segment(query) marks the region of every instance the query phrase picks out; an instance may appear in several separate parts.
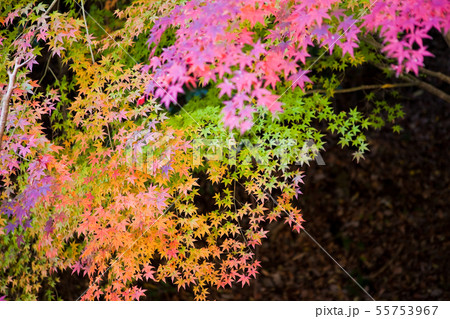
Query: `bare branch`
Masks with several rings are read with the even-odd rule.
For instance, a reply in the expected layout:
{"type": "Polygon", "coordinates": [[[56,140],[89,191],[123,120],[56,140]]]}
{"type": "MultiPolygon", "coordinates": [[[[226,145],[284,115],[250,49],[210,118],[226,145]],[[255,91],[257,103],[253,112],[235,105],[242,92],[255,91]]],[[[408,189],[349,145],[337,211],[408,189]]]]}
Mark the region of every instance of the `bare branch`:
{"type": "Polygon", "coordinates": [[[440,72],[437,72],[426,69],[421,67],[419,70],[424,74],[434,77],[435,77],[441,80],[450,84],[450,76],[448,76],[440,72]]]}
{"type": "MultiPolygon", "coordinates": [[[[395,83],[393,84],[371,85],[364,85],[356,87],[344,89],[336,90],[333,91],[333,94],[351,93],[352,92],[363,90],[384,89],[389,89],[399,87],[407,87],[417,85],[413,83],[395,83]]],[[[308,95],[316,93],[327,93],[327,90],[323,90],[319,89],[318,90],[314,90],[306,91],[304,95],[308,95]]]]}
{"type": "Polygon", "coordinates": [[[18,65],[18,69],[19,69],[24,66],[34,58],[35,57],[32,57],[24,61],[18,65]]]}
{"type": "Polygon", "coordinates": [[[23,63],[18,65],[18,58],[15,61],[14,67],[12,71],[9,70],[7,71],[9,79],[7,88],[6,92],[3,96],[1,102],[0,126],[0,151],[2,147],[3,136],[6,126],[9,109],[9,103],[15,84],[17,73],[23,63]]]}
{"type": "Polygon", "coordinates": [[[443,36],[448,46],[450,47],[450,31],[445,34],[443,34],[443,36]]]}
{"type": "Polygon", "coordinates": [[[401,77],[406,80],[416,84],[419,87],[440,98],[448,103],[450,103],[450,95],[449,95],[441,90],[426,82],[422,81],[417,78],[407,74],[407,75],[401,77]]]}
{"type": "MultiPolygon", "coordinates": [[[[409,74],[404,74],[406,75],[400,75],[400,79],[402,79],[414,84],[423,89],[436,96],[449,103],[450,103],[450,95],[449,95],[441,90],[428,83],[418,79],[418,78],[413,76],[409,74]]],[[[383,71],[387,69],[391,70],[388,66],[380,64],[375,63],[371,63],[378,68],[383,71]]]]}
{"type": "Polygon", "coordinates": [[[38,83],[39,85],[42,82],[46,75],[49,68],[49,65],[51,60],[51,56],[49,56],[47,60],[46,66],[45,67],[44,72],[41,78],[38,83]]]}
{"type": "Polygon", "coordinates": [[[45,12],[44,15],[48,15],[48,14],[54,6],[58,1],[59,0],[54,0],[49,6],[45,12]]]}

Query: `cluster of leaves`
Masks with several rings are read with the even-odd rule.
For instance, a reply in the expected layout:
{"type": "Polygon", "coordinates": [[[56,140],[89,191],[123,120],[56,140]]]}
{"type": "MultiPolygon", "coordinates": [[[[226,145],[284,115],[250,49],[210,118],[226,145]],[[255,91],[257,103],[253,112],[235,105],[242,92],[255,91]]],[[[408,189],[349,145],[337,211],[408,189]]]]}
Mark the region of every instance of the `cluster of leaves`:
{"type": "Polygon", "coordinates": [[[376,1],[370,7],[370,13],[364,16],[363,26],[370,30],[379,32],[383,40],[383,50],[388,56],[397,59],[397,64],[392,66],[398,76],[404,70],[407,72],[413,71],[416,75],[419,73],[419,67],[423,67],[424,56],[433,56],[427,49],[422,40],[431,38],[428,34],[433,27],[446,33],[450,30],[450,22],[448,18],[450,11],[450,2],[443,0],[429,0],[425,1],[417,0],[404,1],[392,0],[385,1],[376,1]]]}
{"type": "MultiPolygon", "coordinates": [[[[206,298],[208,287],[223,287],[237,281],[246,284],[252,276],[256,275],[259,262],[255,260],[244,241],[253,246],[260,243],[266,232],[256,226],[263,222],[266,209],[261,202],[255,211],[249,205],[230,212],[230,192],[224,201],[217,197],[218,209],[208,213],[198,211],[194,203],[196,180],[189,171],[194,168],[185,131],[166,124],[166,118],[160,107],[153,101],[137,101],[149,76],[141,72],[139,64],[127,69],[122,64],[122,56],[111,53],[92,64],[82,36],[63,41],[64,50],[55,50],[62,62],[69,65],[74,79],[56,82],[62,94],[61,98],[51,89],[47,98],[35,92],[15,90],[13,95],[14,107],[8,121],[8,133],[17,122],[20,129],[9,135],[2,156],[4,186],[2,212],[7,220],[2,249],[7,249],[2,266],[2,292],[19,299],[32,299],[38,296],[42,284],[50,274],[71,267],[74,273],[86,275],[90,278],[89,288],[83,295],[83,299],[103,298],[108,300],[125,299],[139,299],[145,291],[135,285],[141,279],[163,281],[169,278],[180,288],[195,284],[194,291],[199,299],[206,298]],[[50,115],[58,135],[49,142],[38,122],[42,117],[28,114],[26,123],[20,123],[21,100],[43,99],[39,115],[50,115]],[[239,241],[236,237],[242,236],[239,220],[248,216],[253,227],[239,241]],[[33,139],[40,138],[39,151],[33,148],[38,141],[23,138],[30,129],[36,130],[33,139]],[[76,86],[76,96],[72,97],[67,108],[65,103],[76,86]],[[21,138],[25,143],[20,144],[14,141],[21,138]]],[[[71,26],[72,17],[58,15],[58,24],[64,28],[71,26]]],[[[46,296],[50,299],[57,279],[53,278],[46,285],[46,296]]],[[[18,83],[28,81],[25,70],[17,79],[18,83]]],[[[26,103],[22,108],[30,113],[34,108],[26,103]]],[[[52,13],[47,19],[54,18],[52,13]]]]}
{"type": "MultiPolygon", "coordinates": [[[[380,23],[364,10],[373,6],[369,1],[218,1],[167,1],[139,0],[115,12],[118,21],[107,25],[95,22],[111,19],[111,13],[103,13],[92,5],[87,22],[73,2],[63,14],[53,7],[31,1],[6,1],[1,3],[0,58],[0,90],[4,97],[12,83],[4,141],[0,150],[1,202],[0,229],[0,293],[14,299],[57,298],[55,288],[59,272],[70,269],[74,275],[88,276],[90,287],[79,297],[83,299],[132,300],[145,296],[144,281],[171,282],[180,289],[192,289],[197,299],[206,299],[211,288],[218,289],[236,284],[246,285],[258,272],[261,263],[255,258],[254,248],[267,236],[268,223],[282,219],[296,231],[302,230],[302,215],[295,203],[301,192],[303,173],[299,166],[317,158],[325,143],[323,139],[327,131],[339,134],[341,145],[355,148],[354,157],[359,160],[368,146],[363,130],[377,128],[402,116],[401,108],[368,97],[375,105],[373,111],[364,114],[356,108],[338,112],[331,105],[331,98],[340,85],[345,70],[368,61],[388,61],[386,57],[359,42],[358,33],[377,29],[380,23]],[[44,70],[41,80],[32,80],[37,66],[44,70]],[[181,109],[175,103],[180,93],[186,102],[181,109]],[[55,62],[63,72],[57,76],[52,69],[55,62]],[[205,208],[202,198],[211,198],[211,205],[205,208]],[[53,75],[52,81],[42,81],[49,72],[53,75]],[[15,79],[7,74],[17,68],[15,79]],[[40,55],[45,62],[37,65],[40,55]]],[[[389,54],[408,70],[416,69],[426,52],[421,42],[430,26],[447,29],[448,3],[425,0],[427,11],[411,22],[416,28],[401,29],[397,23],[410,13],[400,1],[380,1],[376,12],[381,17],[388,17],[396,33],[405,31],[406,51],[400,58],[389,28],[381,30],[389,54]],[[392,6],[402,19],[398,20],[386,9],[392,6]]]]}
{"type": "Polygon", "coordinates": [[[144,70],[155,74],[146,88],[146,93],[151,93],[167,106],[177,99],[178,94],[183,93],[185,87],[215,83],[221,89],[219,95],[226,95],[230,98],[224,102],[223,119],[225,126],[231,129],[238,128],[242,134],[252,127],[257,106],[265,107],[274,114],[282,111],[280,98],[287,88],[303,88],[311,80],[307,75],[317,59],[308,59],[312,47],[319,48],[319,58],[327,51],[331,54],[337,50],[340,56],[349,55],[354,58],[354,49],[358,47],[358,34],[379,30],[385,45],[382,50],[398,60],[397,73],[401,72],[404,64],[406,71],[418,72],[418,67],[423,65],[424,56],[431,55],[423,44],[423,38],[429,38],[427,32],[433,27],[447,32],[450,26],[447,16],[450,6],[448,1],[338,1],[334,0],[262,1],[218,0],[214,1],[192,0],[176,6],[168,15],[157,20],[150,33],[149,43],[152,47],[150,63],[144,70]],[[156,50],[165,31],[175,33],[175,40],[162,50],[161,55],[156,50]],[[404,34],[402,41],[396,38],[399,33],[404,34]]]}

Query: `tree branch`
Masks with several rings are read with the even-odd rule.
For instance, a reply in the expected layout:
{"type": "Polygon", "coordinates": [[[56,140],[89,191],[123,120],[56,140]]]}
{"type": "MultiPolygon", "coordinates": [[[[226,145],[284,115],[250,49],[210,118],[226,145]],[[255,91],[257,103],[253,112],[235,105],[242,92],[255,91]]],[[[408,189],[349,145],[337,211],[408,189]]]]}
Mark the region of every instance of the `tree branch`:
{"type": "Polygon", "coordinates": [[[374,39],[372,35],[368,34],[367,35],[361,38],[361,40],[371,45],[377,49],[377,50],[381,50],[382,49],[382,45],[375,39],[374,39]]]}
{"type": "Polygon", "coordinates": [[[450,103],[450,95],[447,94],[443,91],[426,82],[422,81],[417,78],[408,74],[401,77],[408,81],[415,84],[419,87],[440,98],[448,103],[450,103]]]}
{"type": "Polygon", "coordinates": [[[450,76],[448,76],[440,72],[437,72],[426,69],[422,67],[419,68],[419,69],[421,73],[438,78],[439,79],[450,84],[450,76]]]}
{"type": "Polygon", "coordinates": [[[445,34],[443,34],[443,36],[448,46],[450,47],[450,31],[445,34]]]}
{"type": "MultiPolygon", "coordinates": [[[[12,93],[16,83],[17,74],[20,68],[24,66],[34,58],[32,57],[20,63],[18,58],[15,59],[15,63],[12,72],[9,70],[7,71],[8,77],[8,84],[6,92],[2,97],[0,107],[1,107],[0,114],[0,152],[2,148],[3,136],[5,131],[9,110],[9,104],[12,93]]],[[[45,12],[44,16],[48,15],[48,14],[59,0],[54,0],[49,6],[45,12]]]]}
{"type": "MultiPolygon", "coordinates": [[[[349,93],[362,90],[384,89],[387,89],[399,87],[407,87],[417,85],[414,83],[394,83],[396,84],[368,85],[364,85],[356,87],[338,90],[333,91],[334,94],[338,94],[349,93]]],[[[306,95],[317,93],[327,93],[327,91],[325,90],[317,89],[319,90],[314,90],[306,91],[305,94],[306,95]]]]}
{"type": "Polygon", "coordinates": [[[15,84],[17,73],[20,68],[30,61],[28,60],[22,63],[18,63],[18,59],[16,58],[12,73],[9,69],[7,72],[9,79],[7,88],[6,92],[3,96],[1,102],[0,126],[0,151],[2,147],[3,136],[6,126],[9,109],[9,101],[11,97],[15,84]]]}
{"type": "MultiPolygon", "coordinates": [[[[450,103],[450,95],[449,95],[441,90],[428,83],[421,80],[409,74],[403,74],[405,75],[400,75],[400,78],[405,80],[416,85],[421,88],[449,103],[450,103]]],[[[378,68],[383,71],[386,69],[391,69],[387,67],[387,66],[375,63],[371,63],[378,68]]]]}
{"type": "Polygon", "coordinates": [[[58,1],[59,0],[54,0],[49,6],[45,12],[44,15],[47,15],[58,1]]]}

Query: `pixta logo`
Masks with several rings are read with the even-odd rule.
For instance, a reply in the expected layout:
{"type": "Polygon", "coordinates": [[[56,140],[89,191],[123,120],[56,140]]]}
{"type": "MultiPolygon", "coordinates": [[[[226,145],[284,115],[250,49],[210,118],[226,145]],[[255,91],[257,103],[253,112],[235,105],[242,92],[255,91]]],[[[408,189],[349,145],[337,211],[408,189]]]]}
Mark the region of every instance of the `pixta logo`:
{"type": "Polygon", "coordinates": [[[325,163],[316,145],[313,140],[306,140],[300,149],[297,147],[298,141],[293,139],[272,139],[268,141],[254,144],[248,139],[244,139],[238,142],[235,139],[231,138],[226,140],[214,139],[195,139],[193,142],[193,165],[200,165],[203,159],[210,161],[221,161],[227,159],[229,165],[244,164],[249,164],[252,160],[261,165],[267,165],[269,161],[265,147],[270,147],[272,151],[271,154],[277,157],[281,164],[287,165],[292,164],[301,166],[315,160],[317,164],[323,166],[325,163]],[[238,164],[238,156],[244,154],[246,156],[241,156],[238,164]]]}
{"type": "Polygon", "coordinates": [[[149,174],[153,174],[160,170],[166,172],[170,169],[170,165],[172,158],[172,153],[169,142],[174,137],[170,135],[164,135],[158,132],[153,132],[150,130],[143,130],[135,133],[128,140],[124,152],[127,165],[149,174]]]}

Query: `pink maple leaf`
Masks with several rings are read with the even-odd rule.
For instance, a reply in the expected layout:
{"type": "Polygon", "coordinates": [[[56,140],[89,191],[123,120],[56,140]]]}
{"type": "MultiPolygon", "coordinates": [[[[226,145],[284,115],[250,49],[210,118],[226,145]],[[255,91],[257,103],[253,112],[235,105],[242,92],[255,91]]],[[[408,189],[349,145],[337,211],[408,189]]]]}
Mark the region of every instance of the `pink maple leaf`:
{"type": "Polygon", "coordinates": [[[241,135],[243,134],[253,126],[253,122],[250,120],[245,120],[241,122],[240,123],[239,128],[241,135]]]}
{"type": "Polygon", "coordinates": [[[340,45],[341,49],[342,47],[343,52],[343,56],[347,53],[349,53],[351,57],[354,57],[353,48],[359,47],[358,46],[358,45],[352,41],[348,41],[340,45]]]}
{"type": "Polygon", "coordinates": [[[251,285],[250,284],[250,279],[251,279],[250,277],[245,275],[246,274],[239,275],[240,279],[236,282],[241,282],[243,288],[245,284],[251,285]]]}
{"type": "Polygon", "coordinates": [[[145,293],[146,289],[145,289],[134,287],[134,290],[131,296],[133,299],[138,300],[139,300],[140,297],[145,296],[145,293]]]}
{"type": "Polygon", "coordinates": [[[78,260],[75,264],[75,265],[72,266],[72,271],[73,269],[72,273],[73,275],[76,271],[77,275],[79,275],[80,271],[84,269],[84,268],[80,262],[78,260]]]}
{"type": "Polygon", "coordinates": [[[283,111],[282,107],[282,103],[278,101],[278,96],[270,94],[260,97],[258,100],[258,104],[266,107],[270,112],[274,113],[283,111]]]}
{"type": "Polygon", "coordinates": [[[306,82],[311,83],[313,83],[312,82],[308,76],[305,75],[311,71],[307,70],[304,70],[306,71],[300,71],[297,73],[291,75],[288,79],[290,81],[292,81],[292,90],[296,87],[298,86],[302,88],[303,89],[306,82]]]}
{"type": "Polygon", "coordinates": [[[217,87],[221,89],[220,94],[219,92],[219,97],[221,97],[225,94],[227,94],[230,98],[232,95],[231,93],[234,88],[235,88],[234,84],[229,81],[228,79],[224,78],[223,82],[217,85],[217,87]]]}
{"type": "Polygon", "coordinates": [[[147,281],[148,279],[157,280],[154,277],[155,272],[154,269],[153,271],[154,267],[148,264],[143,268],[144,277],[145,277],[147,281]]]}

